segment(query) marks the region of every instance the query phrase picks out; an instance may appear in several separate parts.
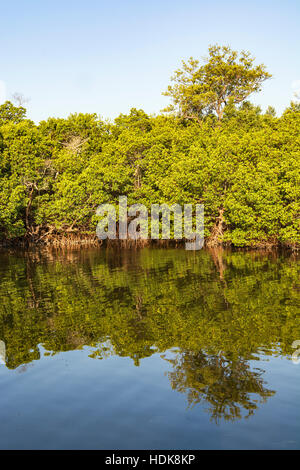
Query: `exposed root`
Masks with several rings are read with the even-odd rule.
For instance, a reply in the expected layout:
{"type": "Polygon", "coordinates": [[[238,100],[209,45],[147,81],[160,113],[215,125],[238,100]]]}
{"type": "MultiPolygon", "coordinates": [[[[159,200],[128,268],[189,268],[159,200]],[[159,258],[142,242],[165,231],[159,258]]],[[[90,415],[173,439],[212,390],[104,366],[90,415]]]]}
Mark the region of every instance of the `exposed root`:
{"type": "Polygon", "coordinates": [[[211,246],[211,247],[215,246],[220,245],[223,243],[223,238],[224,232],[226,229],[226,224],[224,218],[224,209],[222,208],[223,209],[219,209],[219,215],[216,219],[216,221],[210,236],[207,242],[207,246],[211,246]]]}

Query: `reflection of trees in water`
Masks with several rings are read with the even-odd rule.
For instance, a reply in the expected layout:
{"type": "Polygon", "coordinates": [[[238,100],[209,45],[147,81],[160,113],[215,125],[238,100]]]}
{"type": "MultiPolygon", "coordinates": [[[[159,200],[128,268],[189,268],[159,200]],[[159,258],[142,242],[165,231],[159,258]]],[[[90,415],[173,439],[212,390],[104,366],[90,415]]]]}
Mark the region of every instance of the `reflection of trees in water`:
{"type": "Polygon", "coordinates": [[[206,401],[214,419],[231,419],[250,414],[273,393],[264,388],[261,371],[250,371],[247,361],[262,345],[270,355],[275,347],[277,354],[290,355],[292,340],[300,338],[300,327],[296,306],[299,296],[297,263],[288,258],[268,254],[205,250],[193,253],[182,250],[110,250],[88,250],[60,252],[0,254],[1,277],[0,282],[0,339],[6,343],[6,366],[12,369],[40,358],[39,344],[52,354],[89,346],[93,348],[90,357],[104,358],[110,355],[132,358],[136,366],[145,357],[177,347],[182,353],[172,363],[174,370],[169,375],[173,388],[187,395],[190,405],[206,401]],[[225,351],[222,357],[200,351],[215,353],[220,350],[225,351]]]}
{"type": "Polygon", "coordinates": [[[275,394],[275,391],[271,391],[264,387],[264,382],[262,377],[264,370],[251,370],[249,364],[245,359],[241,358],[234,360],[227,360],[223,355],[208,355],[201,351],[197,352],[184,351],[177,354],[175,359],[167,359],[173,365],[173,371],[168,373],[172,388],[177,391],[186,394],[189,406],[193,406],[200,403],[204,404],[208,404],[208,411],[211,415],[211,419],[218,422],[221,418],[232,421],[243,417],[247,418],[253,414],[260,404],[265,403],[268,398],[275,394]]]}

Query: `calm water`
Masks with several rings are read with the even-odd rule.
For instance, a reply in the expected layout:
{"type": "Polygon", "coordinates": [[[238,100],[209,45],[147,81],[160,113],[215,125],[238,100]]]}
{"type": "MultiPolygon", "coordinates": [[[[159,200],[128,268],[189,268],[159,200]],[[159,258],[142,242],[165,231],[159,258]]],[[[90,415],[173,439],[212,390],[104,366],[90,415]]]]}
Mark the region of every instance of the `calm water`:
{"type": "Polygon", "coordinates": [[[183,249],[152,249],[116,251],[112,250],[88,250],[54,253],[0,253],[0,358],[3,362],[0,366],[0,448],[9,449],[141,449],[246,449],[300,449],[300,367],[291,360],[293,341],[300,340],[299,301],[300,294],[299,263],[296,258],[280,255],[215,251],[187,252],[183,249]]]}

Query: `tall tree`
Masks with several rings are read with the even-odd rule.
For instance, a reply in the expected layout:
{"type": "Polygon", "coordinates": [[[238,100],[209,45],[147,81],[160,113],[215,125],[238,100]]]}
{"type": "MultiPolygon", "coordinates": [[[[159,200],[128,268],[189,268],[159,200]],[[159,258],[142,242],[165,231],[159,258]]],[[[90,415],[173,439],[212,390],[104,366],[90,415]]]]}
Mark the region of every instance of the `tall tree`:
{"type": "Polygon", "coordinates": [[[243,51],[239,53],[226,46],[213,45],[208,48],[209,55],[201,66],[198,60],[192,57],[186,62],[182,60],[182,68],[177,70],[171,80],[175,83],[173,86],[169,85],[168,89],[163,94],[172,98],[174,104],[165,110],[172,111],[177,110],[182,117],[199,120],[205,115],[211,113],[216,114],[218,121],[221,121],[226,105],[230,103],[238,105],[244,101],[251,93],[259,91],[263,82],[272,76],[266,70],[263,64],[256,66],[254,64],[254,59],[249,52],[243,51]]]}
{"type": "Polygon", "coordinates": [[[1,105],[0,106],[0,126],[1,126],[7,123],[12,123],[16,124],[22,121],[25,117],[26,113],[26,109],[20,106],[18,107],[14,106],[10,101],[7,101],[1,105]]]}

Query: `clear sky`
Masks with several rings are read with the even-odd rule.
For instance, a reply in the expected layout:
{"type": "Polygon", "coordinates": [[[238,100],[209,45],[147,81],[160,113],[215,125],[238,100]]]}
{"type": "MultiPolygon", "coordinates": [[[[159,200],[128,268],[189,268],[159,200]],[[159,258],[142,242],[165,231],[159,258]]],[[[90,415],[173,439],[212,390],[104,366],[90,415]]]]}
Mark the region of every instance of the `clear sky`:
{"type": "Polygon", "coordinates": [[[166,89],[173,71],[180,66],[180,61],[189,57],[201,58],[205,55],[209,44],[228,44],[233,48],[250,50],[256,58],[258,63],[264,62],[273,77],[252,100],[265,108],[271,103],[280,114],[293,97],[293,88],[300,88],[300,0],[179,0],[84,0],[22,0],[6,1],[0,0],[1,25],[0,30],[0,100],[9,99],[14,92],[20,92],[31,99],[28,105],[28,116],[37,122],[50,116],[65,117],[72,112],[95,112],[105,118],[113,118],[121,113],[127,113],[131,107],[141,108],[150,113],[157,113],[170,102],[160,94],[166,89]]]}

